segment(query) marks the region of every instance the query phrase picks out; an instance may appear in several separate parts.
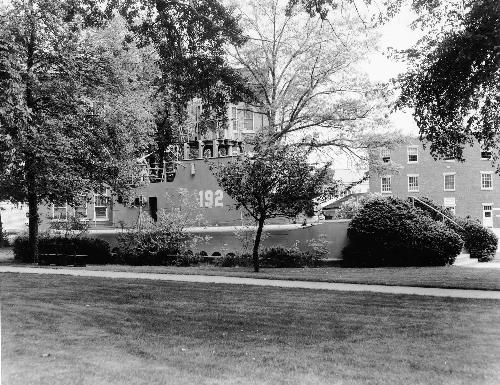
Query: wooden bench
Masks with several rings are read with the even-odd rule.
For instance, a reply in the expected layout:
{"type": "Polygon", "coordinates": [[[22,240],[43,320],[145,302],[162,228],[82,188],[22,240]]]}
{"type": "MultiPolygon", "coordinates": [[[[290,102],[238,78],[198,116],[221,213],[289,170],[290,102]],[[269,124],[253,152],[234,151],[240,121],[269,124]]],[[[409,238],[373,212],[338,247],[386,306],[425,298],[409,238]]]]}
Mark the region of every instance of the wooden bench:
{"type": "Polygon", "coordinates": [[[66,266],[71,265],[75,267],[86,267],[86,260],[88,255],[84,254],[80,254],[54,253],[39,253],[39,260],[38,265],[49,265],[66,266]]]}

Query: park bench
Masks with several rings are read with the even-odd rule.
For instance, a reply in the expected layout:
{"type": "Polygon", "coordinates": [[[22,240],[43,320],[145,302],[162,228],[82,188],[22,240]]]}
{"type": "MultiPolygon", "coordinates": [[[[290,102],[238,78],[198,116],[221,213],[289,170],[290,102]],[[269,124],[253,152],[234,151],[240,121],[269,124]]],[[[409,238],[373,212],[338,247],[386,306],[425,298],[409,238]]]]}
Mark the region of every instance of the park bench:
{"type": "Polygon", "coordinates": [[[88,255],[84,254],[68,253],[44,253],[39,253],[39,265],[49,265],[66,266],[71,265],[75,267],[85,267],[88,255]]]}

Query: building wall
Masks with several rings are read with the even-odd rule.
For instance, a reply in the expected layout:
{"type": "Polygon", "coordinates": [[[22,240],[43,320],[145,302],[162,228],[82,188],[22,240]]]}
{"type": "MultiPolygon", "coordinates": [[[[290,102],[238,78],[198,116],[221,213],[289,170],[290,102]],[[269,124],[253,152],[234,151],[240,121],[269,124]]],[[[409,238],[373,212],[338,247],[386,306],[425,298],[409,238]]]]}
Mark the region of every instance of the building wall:
{"type": "MultiPolygon", "coordinates": [[[[391,192],[382,192],[381,175],[370,172],[370,191],[404,198],[411,196],[417,197],[422,196],[427,197],[444,206],[451,206],[455,201],[455,211],[458,216],[470,216],[483,221],[483,204],[491,205],[491,216],[494,227],[500,227],[500,177],[495,173],[490,160],[481,158],[481,149],[479,144],[464,149],[465,163],[454,160],[434,160],[429,153],[428,148],[424,149],[421,142],[417,139],[409,139],[408,143],[390,152],[390,160],[402,166],[399,173],[391,175],[391,192]],[[444,191],[444,174],[455,175],[455,191],[444,191]],[[482,189],[481,172],[491,173],[492,189],[487,190],[482,189]],[[418,162],[409,162],[408,155],[408,146],[415,146],[418,150],[418,162]],[[408,180],[409,175],[418,176],[418,191],[409,191],[408,180]]],[[[382,156],[378,153],[373,156],[382,156]]]]}

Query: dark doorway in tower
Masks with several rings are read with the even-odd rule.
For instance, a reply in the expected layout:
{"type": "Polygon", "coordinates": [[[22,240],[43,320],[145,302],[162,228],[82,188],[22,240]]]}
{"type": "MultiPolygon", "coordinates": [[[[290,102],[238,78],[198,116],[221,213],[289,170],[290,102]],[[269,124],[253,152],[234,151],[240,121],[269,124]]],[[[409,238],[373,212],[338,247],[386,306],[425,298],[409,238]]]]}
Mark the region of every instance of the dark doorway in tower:
{"type": "Polygon", "coordinates": [[[149,210],[151,218],[156,222],[157,220],[157,197],[149,197],[149,210]]]}

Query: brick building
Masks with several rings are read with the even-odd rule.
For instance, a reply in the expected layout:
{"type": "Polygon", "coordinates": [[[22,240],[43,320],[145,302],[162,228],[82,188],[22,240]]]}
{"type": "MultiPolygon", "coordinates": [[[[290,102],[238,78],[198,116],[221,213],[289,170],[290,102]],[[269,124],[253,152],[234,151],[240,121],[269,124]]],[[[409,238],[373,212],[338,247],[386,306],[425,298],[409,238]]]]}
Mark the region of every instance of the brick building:
{"type": "Polygon", "coordinates": [[[442,205],[449,208],[459,216],[463,217],[469,215],[480,220],[486,227],[500,227],[500,176],[496,174],[491,162],[491,153],[482,150],[479,144],[464,149],[464,163],[453,159],[434,160],[428,150],[428,146],[424,149],[421,142],[416,138],[410,138],[404,145],[392,150],[382,150],[372,155],[381,157],[384,162],[393,162],[401,166],[400,172],[384,175],[379,175],[370,170],[370,192],[392,195],[403,198],[425,196],[442,205]]]}

